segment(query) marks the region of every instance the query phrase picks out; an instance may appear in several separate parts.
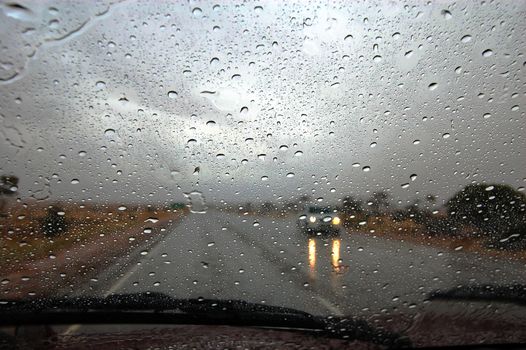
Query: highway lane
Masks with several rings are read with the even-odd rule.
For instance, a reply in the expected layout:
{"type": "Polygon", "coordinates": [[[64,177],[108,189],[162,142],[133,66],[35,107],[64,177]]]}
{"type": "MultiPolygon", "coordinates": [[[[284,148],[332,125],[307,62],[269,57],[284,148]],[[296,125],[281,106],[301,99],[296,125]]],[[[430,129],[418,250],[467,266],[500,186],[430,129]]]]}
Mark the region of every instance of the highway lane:
{"type": "Polygon", "coordinates": [[[138,253],[127,262],[119,274],[107,273],[100,278],[96,288],[84,292],[88,294],[97,292],[103,294],[157,291],[183,298],[243,299],[252,302],[286,306],[322,315],[335,314],[349,314],[365,316],[381,312],[415,312],[424,305],[428,292],[441,288],[450,288],[460,284],[473,283],[526,283],[526,270],[523,263],[490,258],[460,251],[445,251],[441,249],[374,237],[370,235],[342,233],[340,237],[328,238],[310,238],[297,228],[295,215],[280,218],[248,216],[212,210],[204,214],[190,214],[185,218],[154,246],[138,253]]]}

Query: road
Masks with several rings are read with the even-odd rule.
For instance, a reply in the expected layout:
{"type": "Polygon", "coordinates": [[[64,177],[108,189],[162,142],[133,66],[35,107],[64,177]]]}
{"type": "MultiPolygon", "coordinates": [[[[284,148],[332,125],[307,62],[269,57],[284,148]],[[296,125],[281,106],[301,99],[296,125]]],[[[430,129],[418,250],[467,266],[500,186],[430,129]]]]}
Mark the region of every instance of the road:
{"type": "Polygon", "coordinates": [[[322,315],[368,315],[373,313],[394,311],[410,312],[419,308],[430,291],[468,283],[526,283],[526,270],[523,263],[492,258],[459,251],[444,251],[438,248],[421,246],[399,241],[376,238],[371,235],[342,233],[338,238],[310,238],[298,230],[295,216],[280,218],[245,216],[211,210],[204,214],[189,214],[154,246],[130,256],[120,270],[111,269],[102,274],[97,283],[84,293],[93,294],[127,293],[145,291],[157,291],[183,298],[241,299],[253,302],[290,307],[322,315]]]}

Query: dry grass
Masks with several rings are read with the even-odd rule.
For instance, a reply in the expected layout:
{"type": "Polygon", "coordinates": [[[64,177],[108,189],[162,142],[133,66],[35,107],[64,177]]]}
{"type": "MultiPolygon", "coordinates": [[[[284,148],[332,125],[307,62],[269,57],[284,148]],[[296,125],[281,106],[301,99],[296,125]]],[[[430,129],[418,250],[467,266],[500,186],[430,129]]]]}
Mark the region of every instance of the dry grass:
{"type": "Polygon", "coordinates": [[[176,212],[164,209],[158,210],[149,210],[145,208],[134,208],[130,210],[119,210],[117,206],[95,207],[82,206],[78,207],[62,205],[68,227],[67,232],[50,237],[46,236],[41,229],[41,224],[46,214],[46,207],[13,208],[10,216],[0,218],[0,227],[2,231],[0,238],[0,268],[3,272],[12,270],[32,261],[55,255],[72,247],[96,241],[103,241],[114,235],[122,234],[138,228],[147,228],[152,225],[152,221],[178,217],[181,211],[176,212]]]}
{"type": "Polygon", "coordinates": [[[454,236],[447,233],[430,234],[423,225],[417,223],[412,220],[395,221],[385,216],[377,218],[369,218],[364,225],[357,225],[357,219],[354,223],[348,230],[351,234],[361,233],[381,238],[443,249],[445,251],[460,251],[476,253],[481,255],[526,261],[526,251],[516,251],[496,250],[487,248],[485,239],[472,234],[474,230],[468,228],[459,232],[454,236]]]}

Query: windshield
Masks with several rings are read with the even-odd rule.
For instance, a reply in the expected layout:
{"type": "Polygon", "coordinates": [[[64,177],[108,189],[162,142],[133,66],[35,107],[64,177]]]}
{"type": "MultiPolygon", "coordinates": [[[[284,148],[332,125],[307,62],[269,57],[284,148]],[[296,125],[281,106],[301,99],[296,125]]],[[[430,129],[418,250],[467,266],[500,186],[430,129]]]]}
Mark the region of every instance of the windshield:
{"type": "MultiPolygon", "coordinates": [[[[322,316],[352,315],[398,331],[421,330],[421,346],[450,336],[454,344],[507,341],[494,327],[525,324],[526,308],[506,305],[497,298],[506,286],[526,284],[526,114],[526,1],[428,2],[258,2],[123,2],[1,1],[0,10],[0,295],[2,301],[65,297],[104,297],[112,294],[158,292],[172,297],[235,300],[291,308],[322,316]],[[485,299],[432,298],[433,293],[489,284],[502,288],[485,299]],[[481,324],[490,316],[500,321],[456,334],[453,324],[481,324]]],[[[525,330],[510,334],[517,343],[526,341],[525,330]]]]}

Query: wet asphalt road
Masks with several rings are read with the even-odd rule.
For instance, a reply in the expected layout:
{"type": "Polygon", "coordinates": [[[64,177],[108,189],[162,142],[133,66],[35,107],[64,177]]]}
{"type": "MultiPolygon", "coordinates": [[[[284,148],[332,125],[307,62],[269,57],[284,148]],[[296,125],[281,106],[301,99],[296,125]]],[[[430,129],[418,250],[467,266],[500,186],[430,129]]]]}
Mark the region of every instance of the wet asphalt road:
{"type": "Polygon", "coordinates": [[[340,237],[310,238],[297,228],[295,215],[282,218],[247,216],[211,210],[204,214],[189,214],[154,246],[131,255],[119,269],[110,269],[101,275],[95,288],[84,292],[92,294],[130,293],[144,291],[158,291],[182,298],[240,299],[252,302],[290,307],[321,315],[366,315],[383,311],[410,312],[420,307],[430,291],[470,283],[526,283],[526,270],[523,263],[492,258],[459,251],[450,251],[393,240],[388,240],[358,233],[350,234],[342,231],[340,237]]]}

